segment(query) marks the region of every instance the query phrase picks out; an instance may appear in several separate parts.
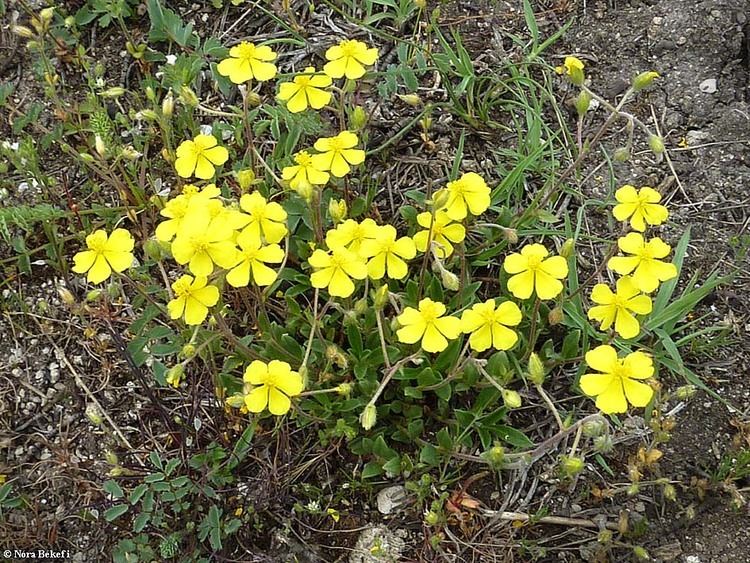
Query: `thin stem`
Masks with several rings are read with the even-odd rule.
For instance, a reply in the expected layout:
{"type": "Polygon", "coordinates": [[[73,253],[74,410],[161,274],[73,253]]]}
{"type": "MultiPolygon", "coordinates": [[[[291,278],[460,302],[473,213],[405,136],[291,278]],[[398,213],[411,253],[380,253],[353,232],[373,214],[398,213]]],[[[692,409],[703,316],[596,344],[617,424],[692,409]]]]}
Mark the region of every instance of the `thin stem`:
{"type": "Polygon", "coordinates": [[[548,395],[544,390],[541,384],[535,384],[535,388],[546,404],[549,409],[552,413],[561,431],[566,429],[557,409],[551,399],[548,395]]]}
{"type": "Polygon", "coordinates": [[[301,366],[306,367],[308,361],[310,356],[312,345],[317,328],[318,318],[318,312],[319,290],[318,288],[315,288],[314,296],[313,315],[313,320],[311,326],[310,333],[306,347],[304,356],[302,361],[301,366]]]}
{"type": "Polygon", "coordinates": [[[408,362],[418,357],[419,353],[417,352],[398,361],[388,370],[375,393],[366,406],[374,406],[376,402],[384,390],[388,383],[399,369],[408,362]]]}
{"type": "Polygon", "coordinates": [[[535,345],[537,338],[537,319],[541,302],[541,299],[537,296],[534,304],[531,319],[531,324],[529,334],[529,339],[528,343],[527,350],[523,358],[524,361],[528,359],[530,355],[534,350],[535,345]]]}
{"type": "Polygon", "coordinates": [[[383,356],[386,369],[390,369],[391,367],[390,361],[388,357],[387,346],[385,341],[383,325],[381,317],[381,311],[376,309],[376,319],[381,348],[383,356]]]}

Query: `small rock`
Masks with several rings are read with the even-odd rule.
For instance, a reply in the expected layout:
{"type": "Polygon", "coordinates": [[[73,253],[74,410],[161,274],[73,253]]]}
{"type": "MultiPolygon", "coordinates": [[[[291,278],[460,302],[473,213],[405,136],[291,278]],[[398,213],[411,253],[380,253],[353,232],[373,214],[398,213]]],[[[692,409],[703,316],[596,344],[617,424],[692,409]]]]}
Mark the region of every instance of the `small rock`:
{"type": "Polygon", "coordinates": [[[361,533],[349,558],[349,563],[382,563],[386,561],[399,561],[406,546],[405,538],[407,534],[404,530],[400,530],[392,531],[384,526],[377,525],[366,529],[361,533]]]}
{"type": "Polygon", "coordinates": [[[398,510],[402,506],[407,494],[405,488],[400,485],[396,485],[380,490],[377,496],[377,506],[380,513],[385,514],[390,514],[398,510]]]}
{"type": "Polygon", "coordinates": [[[700,83],[699,88],[701,92],[711,94],[717,91],[717,79],[706,79],[700,83]]]}

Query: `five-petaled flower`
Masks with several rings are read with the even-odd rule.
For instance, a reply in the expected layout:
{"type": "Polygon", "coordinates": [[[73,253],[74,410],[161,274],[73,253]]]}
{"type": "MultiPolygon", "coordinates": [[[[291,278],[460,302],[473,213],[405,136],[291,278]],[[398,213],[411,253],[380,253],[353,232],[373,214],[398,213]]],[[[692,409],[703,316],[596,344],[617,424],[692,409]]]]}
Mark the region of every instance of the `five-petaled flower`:
{"type": "Polygon", "coordinates": [[[176,153],[175,168],[179,176],[188,178],[194,175],[198,178],[207,180],[212,178],[215,173],[215,166],[222,166],[228,159],[228,152],[226,148],[218,145],[217,139],[211,135],[198,134],[193,140],[185,140],[178,146],[176,153]]]}
{"type": "Polygon", "coordinates": [[[340,78],[346,75],[346,78],[354,80],[362,77],[366,71],[365,66],[373,65],[376,61],[378,56],[378,48],[368,48],[366,44],[357,40],[343,40],[337,45],[331,47],[326,51],[325,55],[329,62],[325,64],[323,71],[329,76],[333,78],[340,78]]]}
{"type": "Polygon", "coordinates": [[[536,243],[527,245],[521,249],[521,253],[513,253],[505,258],[503,266],[506,272],[512,275],[508,281],[508,289],[517,299],[527,299],[535,292],[540,299],[554,299],[563,289],[563,285],[560,280],[565,278],[568,274],[568,265],[566,259],[560,256],[554,256],[547,259],[548,251],[543,245],[536,243]]]}
{"type": "Polygon", "coordinates": [[[650,293],[656,290],[660,282],[664,282],[677,276],[677,269],[674,264],[662,261],[671,251],[671,247],[665,243],[658,236],[646,242],[640,233],[632,232],[618,239],[618,246],[622,252],[631,256],[614,256],[607,263],[608,268],[621,275],[631,274],[635,286],[644,293],[650,293]]]}
{"type": "Polygon", "coordinates": [[[262,235],[266,243],[272,244],[280,242],[286,235],[288,231],[286,224],[287,213],[279,203],[269,202],[257,191],[250,194],[244,194],[240,199],[240,208],[249,215],[248,223],[241,232],[259,240],[262,235]]]}
{"type": "Polygon", "coordinates": [[[277,272],[265,264],[269,263],[280,264],[284,258],[284,252],[278,244],[272,244],[263,246],[260,238],[244,233],[237,236],[237,243],[240,248],[238,252],[239,261],[226,275],[227,282],[234,287],[244,287],[249,284],[251,276],[254,283],[259,286],[269,286],[277,279],[277,272]]]}
{"type": "Polygon", "coordinates": [[[182,265],[187,264],[190,272],[196,276],[206,277],[213,272],[215,264],[222,268],[230,268],[236,264],[237,258],[237,251],[232,240],[233,230],[224,222],[212,220],[211,214],[205,206],[198,206],[190,210],[183,220],[181,227],[172,243],[171,248],[175,261],[182,265]]]}
{"type": "Polygon", "coordinates": [[[257,46],[251,42],[243,42],[230,48],[229,58],[223,60],[216,66],[220,75],[227,76],[234,84],[241,84],[250,80],[265,81],[273,79],[276,75],[276,66],[272,63],[276,58],[276,54],[270,47],[263,45],[257,46]]]}
{"type": "Polygon", "coordinates": [[[635,230],[641,232],[646,230],[647,225],[653,226],[662,224],[668,217],[668,209],[659,203],[662,195],[651,187],[643,187],[638,190],[633,185],[626,185],[616,190],[615,197],[619,203],[613,208],[613,215],[619,221],[626,221],[629,217],[631,227],[635,230]]]}
{"type": "Polygon", "coordinates": [[[321,186],[326,184],[329,180],[330,176],[328,172],[320,170],[314,166],[312,157],[308,152],[303,150],[294,155],[295,165],[287,166],[282,169],[282,179],[289,182],[289,186],[300,194],[304,194],[314,186],[321,186]]]}
{"type": "Polygon", "coordinates": [[[304,72],[295,76],[292,82],[282,83],[279,88],[278,98],[286,102],[287,108],[291,113],[296,113],[304,111],[308,106],[318,110],[326,106],[331,101],[332,93],[324,89],[330,86],[333,83],[331,77],[323,73],[317,73],[313,67],[307,67],[304,72]]]}
{"type": "Polygon", "coordinates": [[[208,308],[216,305],[219,299],[219,289],[212,285],[207,285],[207,278],[203,276],[193,277],[189,275],[183,275],[171,285],[176,297],[167,304],[168,311],[172,319],[177,319],[183,316],[186,324],[191,325],[201,324],[205,319],[208,313],[208,308]]]}
{"type": "Polygon", "coordinates": [[[653,395],[653,389],[648,385],[636,380],[643,380],[652,377],[654,369],[651,357],[643,352],[639,351],[633,352],[623,358],[619,358],[615,349],[608,345],[601,345],[586,353],[585,359],[588,366],[600,373],[588,373],[582,376],[579,383],[584,393],[589,396],[596,396],[596,407],[606,414],[626,412],[629,402],[636,407],[646,407],[653,395]]]}
{"type": "Polygon", "coordinates": [[[601,330],[607,330],[614,324],[615,331],[623,338],[627,339],[636,337],[640,331],[640,325],[634,314],[641,315],[649,314],[652,310],[652,302],[648,295],[643,295],[633,282],[631,276],[624,276],[617,281],[615,293],[605,284],[596,284],[591,293],[591,300],[598,305],[591,308],[588,312],[588,318],[601,322],[601,330]]]}
{"type": "Polygon", "coordinates": [[[584,70],[584,63],[578,58],[571,56],[566,56],[563,65],[556,67],[555,71],[559,74],[567,75],[572,83],[578,86],[582,85],[585,79],[584,70]]]}
{"type": "Polygon", "coordinates": [[[458,179],[448,183],[446,187],[435,194],[435,200],[440,200],[443,194],[448,194],[444,209],[447,214],[452,220],[461,221],[467,216],[467,210],[477,217],[486,211],[490,205],[490,190],[483,178],[478,173],[468,172],[458,179]]]}
{"type": "Polygon", "coordinates": [[[329,171],[334,176],[340,178],[349,173],[351,169],[350,165],[358,165],[365,161],[365,151],[360,149],[355,148],[359,141],[357,135],[350,131],[342,131],[337,136],[320,138],[315,142],[314,148],[321,153],[313,156],[313,165],[318,169],[324,171],[329,171]]]}
{"type": "Polygon", "coordinates": [[[97,284],[109,278],[113,270],[119,274],[132,265],[134,258],[132,251],[134,247],[134,241],[128,230],[117,228],[109,235],[103,230],[97,230],[86,237],[87,250],[81,251],[74,255],[73,259],[74,263],[72,270],[80,274],[87,273],[87,280],[92,283],[97,284]]]}
{"type": "Polygon", "coordinates": [[[210,184],[201,189],[191,184],[188,184],[183,187],[182,193],[166,202],[165,206],[159,213],[168,219],[161,222],[157,227],[155,233],[157,240],[164,242],[169,242],[180,229],[183,219],[187,214],[193,198],[203,201],[215,198],[220,195],[220,190],[214,184],[210,184]]]}
{"type": "Polygon", "coordinates": [[[397,330],[397,336],[400,342],[411,344],[421,341],[421,346],[425,351],[434,353],[443,351],[447,348],[449,341],[458,338],[461,333],[461,319],[449,315],[445,317],[446,307],[442,302],[436,302],[429,298],[423,298],[418,305],[418,309],[411,307],[406,307],[396,320],[403,327],[397,330]]]}
{"type": "Polygon", "coordinates": [[[522,319],[522,313],[518,306],[510,301],[504,301],[496,307],[494,299],[490,299],[482,303],[477,303],[470,309],[464,311],[461,318],[461,329],[466,334],[470,334],[469,343],[472,349],[478,352],[482,352],[490,348],[501,350],[507,350],[513,347],[518,339],[517,333],[509,327],[518,326],[522,319]]]}
{"type": "Polygon", "coordinates": [[[454,249],[453,244],[457,244],[464,240],[466,233],[464,226],[459,223],[454,223],[445,211],[440,210],[435,212],[433,222],[433,215],[430,211],[417,214],[417,223],[426,230],[417,232],[413,237],[417,250],[421,252],[428,252],[428,246],[433,247],[438,258],[443,259],[448,257],[452,254],[454,249]]]}
{"type": "Polygon", "coordinates": [[[316,288],[327,288],[330,296],[346,298],[354,292],[355,286],[352,279],[361,280],[367,277],[367,267],[363,259],[357,254],[343,247],[332,248],[329,253],[319,249],[315,250],[308,260],[309,264],[316,270],[310,276],[311,285],[316,288]]]}
{"type": "Polygon", "coordinates": [[[255,359],[246,369],[243,377],[243,381],[254,386],[250,392],[246,394],[244,399],[247,410],[254,413],[262,412],[267,406],[270,413],[279,416],[288,412],[291,406],[290,398],[300,394],[303,389],[303,382],[299,373],[291,370],[291,366],[285,362],[274,359],[267,363],[255,359]]]}
{"type": "Polygon", "coordinates": [[[363,244],[367,241],[375,240],[379,233],[379,228],[375,221],[370,218],[365,218],[360,222],[350,219],[345,220],[334,229],[329,230],[326,234],[326,244],[330,250],[343,247],[366,258],[368,256],[362,252],[363,244]]]}
{"type": "Polygon", "coordinates": [[[413,240],[408,237],[397,238],[397,231],[392,225],[378,227],[375,239],[368,239],[363,242],[361,248],[361,254],[368,257],[368,275],[373,279],[381,279],[387,274],[388,278],[395,279],[403,279],[408,274],[408,267],[405,261],[413,259],[416,255],[416,248],[413,240]]]}

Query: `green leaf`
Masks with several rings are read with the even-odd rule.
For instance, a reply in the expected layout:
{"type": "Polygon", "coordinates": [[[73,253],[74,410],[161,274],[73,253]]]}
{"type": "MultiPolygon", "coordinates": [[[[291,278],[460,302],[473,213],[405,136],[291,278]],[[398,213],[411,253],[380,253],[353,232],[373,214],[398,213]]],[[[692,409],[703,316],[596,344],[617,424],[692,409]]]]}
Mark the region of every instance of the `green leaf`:
{"type": "Polygon", "coordinates": [[[131,505],[135,505],[141,498],[148,489],[148,485],[142,483],[135,487],[131,492],[128,499],[131,505]]]}
{"type": "Polygon", "coordinates": [[[104,482],[103,487],[104,491],[111,495],[113,498],[118,499],[123,498],[124,494],[122,489],[116,481],[112,480],[108,480],[104,482]]]}
{"type": "Polygon", "coordinates": [[[383,463],[382,469],[388,473],[394,475],[399,475],[401,472],[401,461],[399,456],[397,455],[388,460],[384,465],[383,463]]]}
{"type": "Polygon", "coordinates": [[[575,329],[568,333],[563,341],[561,353],[563,359],[569,360],[578,356],[580,349],[581,330],[575,329]]]}
{"type": "Polygon", "coordinates": [[[244,460],[251,448],[255,430],[255,423],[250,423],[236,442],[229,459],[228,468],[230,470],[234,469],[238,464],[244,460]]]}
{"type": "Polygon", "coordinates": [[[432,445],[429,444],[422,447],[419,458],[421,462],[433,466],[438,464],[439,460],[438,454],[438,450],[432,445]]]}
{"type": "Polygon", "coordinates": [[[494,429],[498,436],[505,441],[514,446],[521,448],[528,448],[534,445],[532,441],[522,432],[512,427],[505,425],[497,425],[494,429]]]}
{"type": "Polygon", "coordinates": [[[128,511],[130,505],[124,504],[120,504],[114,506],[110,508],[104,512],[104,517],[107,522],[111,522],[128,511]]]}
{"type": "Polygon", "coordinates": [[[148,523],[150,519],[151,515],[150,513],[142,512],[134,519],[133,524],[133,531],[137,533],[141,532],[145,528],[148,523]]]}
{"type": "Polygon", "coordinates": [[[453,441],[447,428],[444,427],[438,432],[436,436],[439,447],[447,453],[453,452],[453,441]]]}
{"type": "Polygon", "coordinates": [[[362,479],[367,479],[371,478],[376,477],[382,474],[383,470],[381,464],[374,462],[369,462],[363,467],[362,474],[362,479]]]}

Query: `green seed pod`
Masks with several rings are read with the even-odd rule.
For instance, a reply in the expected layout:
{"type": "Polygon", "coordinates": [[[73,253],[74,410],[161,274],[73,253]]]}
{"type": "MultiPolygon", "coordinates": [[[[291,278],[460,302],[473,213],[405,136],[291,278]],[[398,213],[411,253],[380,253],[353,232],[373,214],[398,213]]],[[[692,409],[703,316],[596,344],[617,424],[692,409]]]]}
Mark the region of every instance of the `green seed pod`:
{"type": "Polygon", "coordinates": [[[365,430],[370,430],[375,424],[377,420],[377,411],[376,406],[372,404],[367,404],[364,409],[360,416],[360,423],[365,430]]]}
{"type": "Polygon", "coordinates": [[[590,106],[591,100],[591,95],[585,90],[581,90],[575,102],[575,107],[577,112],[579,116],[583,116],[588,110],[590,106]]]}
{"type": "Polygon", "coordinates": [[[647,71],[641,73],[634,78],[632,83],[632,87],[635,92],[638,92],[650,86],[656,78],[659,78],[659,73],[652,71],[647,71]]]}
{"type": "Polygon", "coordinates": [[[536,385],[542,385],[545,379],[546,374],[544,365],[537,353],[533,352],[529,358],[527,367],[529,380],[536,385]]]}

